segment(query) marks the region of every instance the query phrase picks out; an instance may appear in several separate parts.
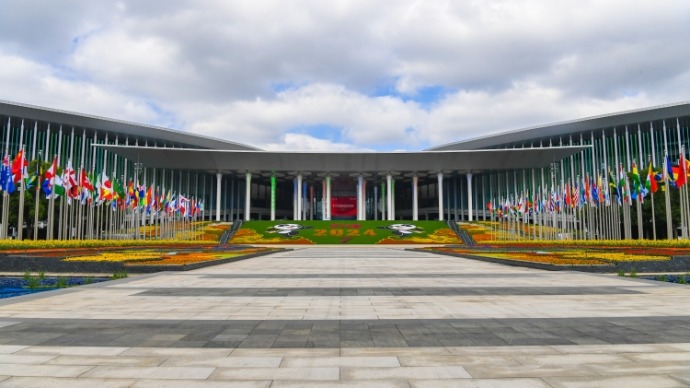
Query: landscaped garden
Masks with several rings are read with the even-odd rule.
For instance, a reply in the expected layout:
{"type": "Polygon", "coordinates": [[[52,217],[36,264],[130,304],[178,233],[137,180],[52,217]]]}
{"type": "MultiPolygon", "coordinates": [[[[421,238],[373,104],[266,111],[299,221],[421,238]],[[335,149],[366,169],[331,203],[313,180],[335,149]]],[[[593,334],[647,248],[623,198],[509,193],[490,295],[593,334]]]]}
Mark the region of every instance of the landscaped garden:
{"type": "MultiPolygon", "coordinates": [[[[648,240],[613,240],[609,241],[595,240],[576,241],[570,240],[537,240],[525,238],[519,239],[506,239],[501,228],[490,222],[479,222],[475,223],[460,223],[460,228],[466,232],[475,240],[476,244],[471,246],[452,246],[428,248],[438,253],[482,259],[495,262],[549,269],[569,269],[602,272],[638,271],[657,272],[684,272],[690,269],[690,241],[648,240]]],[[[525,236],[533,236],[533,230],[525,229],[525,236]]]]}
{"type": "Polygon", "coordinates": [[[241,259],[269,253],[277,249],[239,245],[218,245],[219,237],[228,229],[229,224],[204,222],[198,226],[196,240],[104,240],[32,241],[0,240],[0,272],[23,273],[27,271],[55,273],[95,273],[99,274],[155,272],[165,270],[187,270],[241,259]]]}

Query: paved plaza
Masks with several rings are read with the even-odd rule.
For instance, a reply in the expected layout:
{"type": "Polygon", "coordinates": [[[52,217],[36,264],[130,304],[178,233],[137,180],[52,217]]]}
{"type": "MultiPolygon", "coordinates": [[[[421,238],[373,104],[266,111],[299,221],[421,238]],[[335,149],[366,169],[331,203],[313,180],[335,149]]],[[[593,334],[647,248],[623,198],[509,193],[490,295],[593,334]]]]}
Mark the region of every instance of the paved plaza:
{"type": "Polygon", "coordinates": [[[191,387],[200,386],[279,387],[339,386],[374,387],[690,387],[690,287],[607,275],[536,270],[394,248],[368,247],[302,248],[187,272],[167,272],[0,301],[0,386],[141,387],[191,387]]]}

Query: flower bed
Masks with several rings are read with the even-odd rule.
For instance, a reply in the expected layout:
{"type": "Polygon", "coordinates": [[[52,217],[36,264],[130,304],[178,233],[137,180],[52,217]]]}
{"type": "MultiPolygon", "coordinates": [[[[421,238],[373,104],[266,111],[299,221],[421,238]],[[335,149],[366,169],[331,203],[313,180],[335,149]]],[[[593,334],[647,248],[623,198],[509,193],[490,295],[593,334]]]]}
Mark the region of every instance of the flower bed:
{"type": "Polygon", "coordinates": [[[187,270],[215,264],[247,258],[274,252],[278,250],[274,248],[239,246],[207,246],[196,248],[178,246],[178,248],[162,247],[142,249],[121,248],[109,249],[102,248],[94,249],[66,250],[55,252],[46,251],[36,252],[23,252],[19,254],[4,254],[0,256],[0,271],[15,272],[34,271],[57,272],[110,273],[119,271],[134,272],[154,272],[164,270],[187,270]]]}

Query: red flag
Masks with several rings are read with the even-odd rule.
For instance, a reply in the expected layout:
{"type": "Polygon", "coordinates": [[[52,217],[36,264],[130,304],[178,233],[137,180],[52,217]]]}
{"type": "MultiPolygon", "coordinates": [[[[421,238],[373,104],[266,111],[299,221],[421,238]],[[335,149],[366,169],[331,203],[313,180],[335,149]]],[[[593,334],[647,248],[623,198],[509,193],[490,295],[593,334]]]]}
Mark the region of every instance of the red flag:
{"type": "Polygon", "coordinates": [[[20,149],[17,155],[12,164],[11,171],[13,177],[13,181],[16,183],[20,181],[22,177],[23,173],[24,167],[28,167],[28,161],[24,158],[23,153],[23,149],[20,149]]]}
{"type": "Polygon", "coordinates": [[[85,170],[82,167],[80,177],[80,181],[79,185],[83,188],[87,189],[87,190],[91,192],[95,191],[93,186],[89,180],[85,170]]]}
{"type": "Polygon", "coordinates": [[[687,179],[686,162],[683,153],[680,154],[679,162],[679,166],[678,177],[676,180],[676,184],[677,188],[681,188],[685,183],[686,185],[687,179]]]}

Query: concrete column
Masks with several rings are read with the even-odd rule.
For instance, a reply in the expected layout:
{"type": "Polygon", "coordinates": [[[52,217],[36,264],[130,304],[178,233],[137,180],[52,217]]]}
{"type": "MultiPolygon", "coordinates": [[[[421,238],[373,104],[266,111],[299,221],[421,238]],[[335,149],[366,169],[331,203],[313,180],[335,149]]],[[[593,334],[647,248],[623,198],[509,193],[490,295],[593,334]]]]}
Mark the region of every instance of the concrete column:
{"type": "Polygon", "coordinates": [[[443,190],[443,173],[439,172],[437,176],[438,176],[438,186],[437,190],[438,194],[438,204],[439,220],[442,221],[444,220],[444,206],[443,199],[444,195],[443,190]]]}
{"type": "Polygon", "coordinates": [[[386,177],[386,181],[387,185],[386,190],[386,198],[387,216],[387,220],[393,220],[392,203],[392,175],[387,173],[386,177]]]}
{"type": "Polygon", "coordinates": [[[220,222],[221,214],[221,189],[222,179],[222,175],[220,172],[216,174],[216,180],[217,180],[216,184],[217,188],[216,193],[216,216],[215,220],[220,222]]]}
{"type": "Polygon", "coordinates": [[[292,220],[298,220],[298,204],[297,206],[298,198],[298,192],[297,179],[293,177],[293,215],[292,220]]]}
{"type": "Polygon", "coordinates": [[[365,179],[363,177],[362,184],[362,220],[366,220],[366,200],[367,202],[366,189],[367,183],[365,179]]]}
{"type": "Polygon", "coordinates": [[[331,203],[331,177],[327,175],[326,180],[326,200],[327,220],[331,220],[331,212],[332,208],[331,203]]]}
{"type": "Polygon", "coordinates": [[[327,208],[326,204],[327,200],[326,195],[326,182],[325,178],[322,182],[322,196],[321,200],[322,214],[322,220],[327,220],[327,212],[326,208],[327,208]]]}
{"type": "Polygon", "coordinates": [[[251,176],[252,178],[251,172],[247,172],[246,175],[245,199],[245,213],[244,217],[245,221],[249,221],[250,219],[251,197],[251,176]]]}
{"type": "Polygon", "coordinates": [[[468,221],[473,221],[473,200],[472,179],[472,173],[468,173],[466,174],[467,180],[467,189],[468,211],[468,221]]]}
{"type": "Polygon", "coordinates": [[[357,192],[357,220],[362,220],[365,218],[363,217],[364,197],[363,190],[364,180],[362,175],[358,175],[357,192]]]}
{"type": "Polygon", "coordinates": [[[298,173],[297,178],[296,190],[297,206],[296,212],[297,216],[296,220],[302,220],[303,197],[303,193],[302,189],[303,183],[302,178],[303,178],[301,173],[298,173]]]}
{"type": "Polygon", "coordinates": [[[276,197],[277,185],[276,176],[272,174],[271,178],[270,197],[270,219],[271,221],[275,221],[276,211],[276,197]]]}
{"type": "Polygon", "coordinates": [[[373,198],[374,204],[373,202],[374,214],[374,220],[378,220],[379,207],[378,196],[378,186],[374,184],[373,191],[373,198]]]}
{"type": "Polygon", "coordinates": [[[418,177],[419,176],[415,175],[412,178],[412,217],[414,221],[418,221],[418,177]]]}

